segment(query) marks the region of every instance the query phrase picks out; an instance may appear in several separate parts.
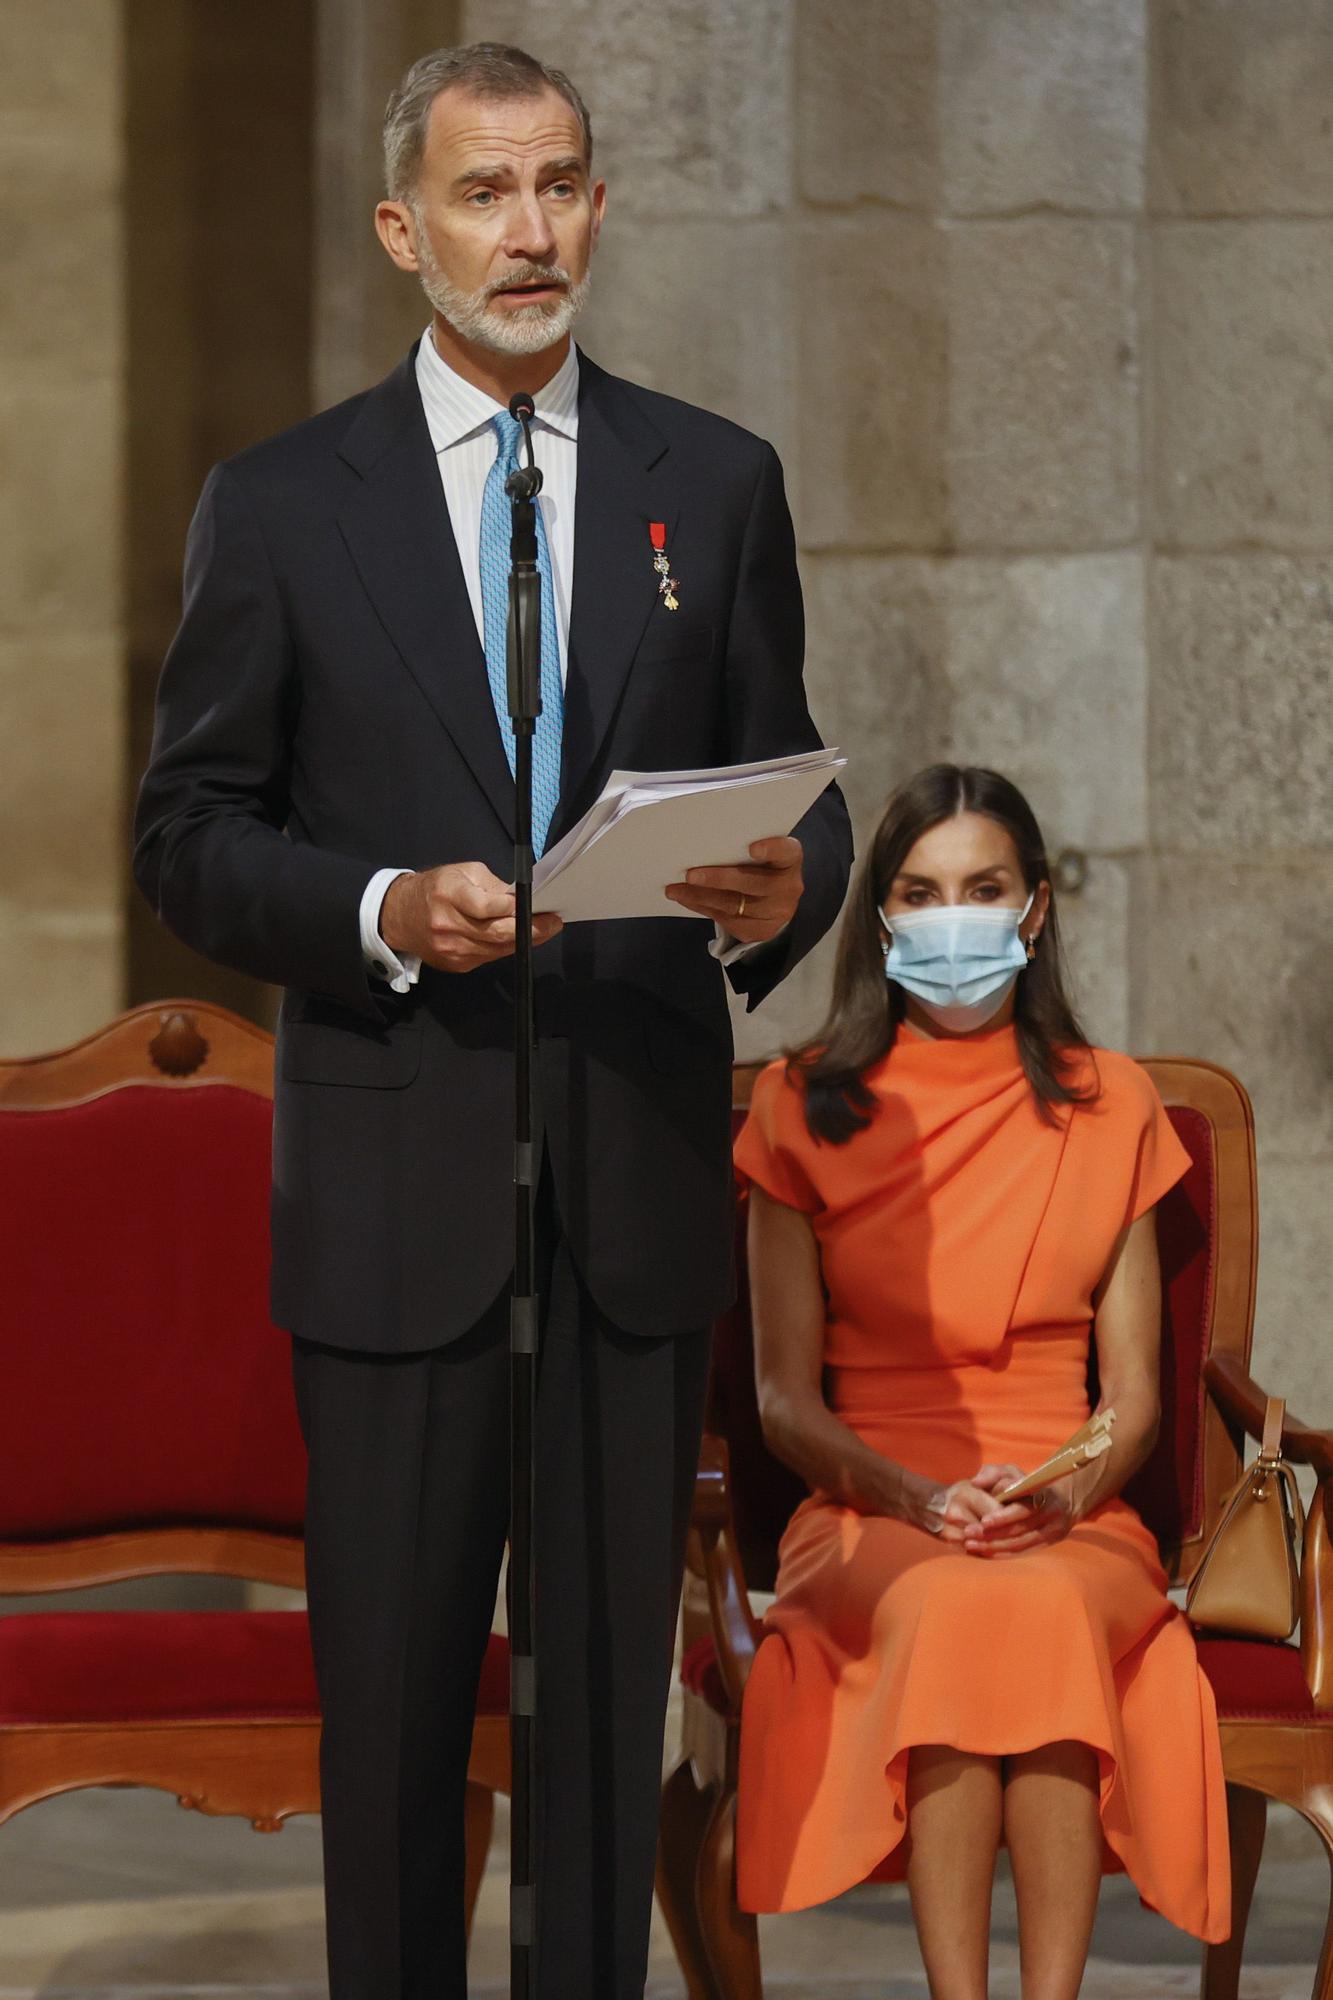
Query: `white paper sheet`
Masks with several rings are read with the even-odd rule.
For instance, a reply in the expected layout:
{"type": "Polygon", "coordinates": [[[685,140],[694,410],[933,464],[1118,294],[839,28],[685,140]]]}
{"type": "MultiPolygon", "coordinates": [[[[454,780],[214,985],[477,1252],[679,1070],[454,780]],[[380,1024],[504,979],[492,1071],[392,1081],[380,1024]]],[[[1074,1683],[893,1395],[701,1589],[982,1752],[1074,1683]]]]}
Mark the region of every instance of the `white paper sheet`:
{"type": "Polygon", "coordinates": [[[537,912],[557,912],[568,922],[644,916],[689,916],[693,914],[665,896],[665,886],[682,880],[689,867],[748,863],[751,842],[791,831],[846,762],[834,748],[741,766],[653,773],[616,771],[585,817],[535,865],[533,905],[537,912]]]}

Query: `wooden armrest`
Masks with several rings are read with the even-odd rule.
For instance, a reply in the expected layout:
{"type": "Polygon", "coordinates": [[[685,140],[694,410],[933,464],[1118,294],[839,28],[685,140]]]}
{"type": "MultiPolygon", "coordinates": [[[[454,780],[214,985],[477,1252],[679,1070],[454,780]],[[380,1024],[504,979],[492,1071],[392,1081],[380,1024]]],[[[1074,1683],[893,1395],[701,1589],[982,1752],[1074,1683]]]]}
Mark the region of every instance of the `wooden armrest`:
{"type": "MultiPolygon", "coordinates": [[[[1206,1362],[1204,1374],[1205,1384],[1226,1419],[1255,1441],[1261,1441],[1267,1393],[1233,1356],[1213,1356],[1206,1362]]],[[[1333,1432],[1315,1430],[1287,1413],[1282,1432],[1282,1452],[1293,1463],[1313,1466],[1322,1478],[1333,1477],[1333,1432]]]]}
{"type": "Polygon", "coordinates": [[[725,1441],[715,1434],[705,1433],[702,1440],[694,1494],[692,1520],[696,1528],[722,1533],[731,1527],[731,1504],[729,1486],[729,1460],[725,1441]]]}
{"type": "Polygon", "coordinates": [[[734,1532],[729,1479],[729,1462],[726,1441],[715,1434],[704,1434],[696,1480],[692,1525],[701,1556],[716,1655],[731,1720],[738,1719],[745,1686],[763,1631],[752,1610],[734,1532]]]}

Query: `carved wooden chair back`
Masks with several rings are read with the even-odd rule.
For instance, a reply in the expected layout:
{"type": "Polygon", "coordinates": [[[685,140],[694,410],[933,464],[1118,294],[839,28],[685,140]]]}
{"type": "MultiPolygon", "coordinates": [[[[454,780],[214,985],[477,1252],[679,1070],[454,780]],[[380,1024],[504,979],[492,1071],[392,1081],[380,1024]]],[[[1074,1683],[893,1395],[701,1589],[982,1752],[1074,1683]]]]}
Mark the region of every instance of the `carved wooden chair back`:
{"type": "Polygon", "coordinates": [[[224,1009],[193,1000],[132,1009],[70,1049],[0,1064],[0,1222],[4,1232],[6,1355],[10,1392],[0,1404],[0,1592],[69,1588],[155,1572],[212,1572],[298,1587],[303,1581],[304,1454],[291,1391],[287,1342],[271,1325],[266,1298],[273,1038],[224,1009]]]}

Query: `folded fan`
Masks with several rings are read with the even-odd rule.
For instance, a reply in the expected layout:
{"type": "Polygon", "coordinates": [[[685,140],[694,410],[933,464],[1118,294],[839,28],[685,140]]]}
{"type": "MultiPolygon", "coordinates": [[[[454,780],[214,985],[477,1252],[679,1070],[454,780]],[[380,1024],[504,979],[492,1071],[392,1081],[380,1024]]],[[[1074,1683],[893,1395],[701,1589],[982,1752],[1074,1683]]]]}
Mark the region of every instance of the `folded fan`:
{"type": "Polygon", "coordinates": [[[1095,1414],[1057,1453],[1022,1478],[995,1494],[1002,1501],[1016,1500],[1040,1490],[1105,1454],[1111,1448],[1115,1411],[1109,1408],[1095,1414]]]}

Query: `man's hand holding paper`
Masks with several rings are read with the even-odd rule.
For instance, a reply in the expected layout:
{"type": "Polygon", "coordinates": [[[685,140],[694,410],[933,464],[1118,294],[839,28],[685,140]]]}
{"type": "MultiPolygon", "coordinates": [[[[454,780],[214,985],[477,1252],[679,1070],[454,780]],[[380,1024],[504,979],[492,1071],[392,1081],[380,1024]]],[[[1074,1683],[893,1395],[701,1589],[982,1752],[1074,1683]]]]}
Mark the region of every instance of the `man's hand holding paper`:
{"type": "MultiPolygon", "coordinates": [[[[387,890],[380,915],[380,934],[391,951],[412,956],[438,970],[461,974],[512,954],[515,948],[515,893],[512,885],[504,883],[483,862],[476,861],[402,874],[387,890]]],[[[540,945],[562,928],[558,914],[533,917],[533,941],[540,945]]]]}
{"type": "Polygon", "coordinates": [[[750,843],[751,862],[728,866],[690,868],[684,882],[669,884],[664,893],[684,909],[719,922],[736,941],[747,944],[766,943],[783,930],[795,914],[803,889],[803,848],[795,836],[772,836],[750,843]]]}

